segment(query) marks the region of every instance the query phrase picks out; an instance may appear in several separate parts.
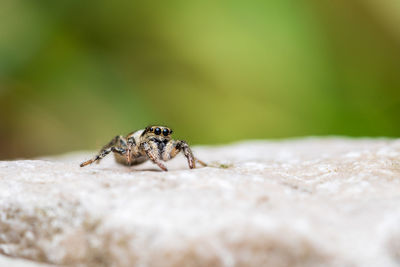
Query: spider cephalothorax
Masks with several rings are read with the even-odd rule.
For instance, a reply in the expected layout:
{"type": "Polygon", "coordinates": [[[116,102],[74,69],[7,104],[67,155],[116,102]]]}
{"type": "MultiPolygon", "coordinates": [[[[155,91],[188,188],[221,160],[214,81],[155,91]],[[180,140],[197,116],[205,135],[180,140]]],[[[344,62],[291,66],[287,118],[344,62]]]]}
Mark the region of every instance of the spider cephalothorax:
{"type": "Polygon", "coordinates": [[[112,151],[114,154],[117,162],[128,166],[141,164],[149,159],[154,163],[158,165],[162,170],[167,171],[166,167],[161,161],[167,161],[173,158],[182,150],[188,161],[189,168],[195,168],[195,161],[199,162],[201,165],[206,166],[205,163],[195,158],[190,148],[186,142],[181,140],[174,140],[170,137],[173,131],[169,128],[164,126],[150,126],[143,129],[130,133],[126,137],[120,136],[114,137],[94,158],[80,164],[81,168],[96,161],[98,162],[112,151]]]}

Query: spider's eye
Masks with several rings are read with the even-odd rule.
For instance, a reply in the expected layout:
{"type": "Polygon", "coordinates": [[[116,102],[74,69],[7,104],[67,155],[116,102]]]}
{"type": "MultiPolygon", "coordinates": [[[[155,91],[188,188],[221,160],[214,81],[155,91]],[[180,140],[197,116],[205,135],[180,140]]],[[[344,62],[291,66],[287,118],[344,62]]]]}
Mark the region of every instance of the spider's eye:
{"type": "Polygon", "coordinates": [[[170,130],[170,134],[174,133],[173,132],[173,130],[170,130]]]}
{"type": "Polygon", "coordinates": [[[165,128],[164,130],[163,128],[163,135],[166,136],[169,134],[169,130],[165,128]]]}
{"type": "Polygon", "coordinates": [[[152,127],[148,130],[151,132],[153,132],[153,128],[152,127]]]}
{"type": "Polygon", "coordinates": [[[160,135],[161,133],[161,129],[157,127],[154,132],[156,135],[160,135]]]}

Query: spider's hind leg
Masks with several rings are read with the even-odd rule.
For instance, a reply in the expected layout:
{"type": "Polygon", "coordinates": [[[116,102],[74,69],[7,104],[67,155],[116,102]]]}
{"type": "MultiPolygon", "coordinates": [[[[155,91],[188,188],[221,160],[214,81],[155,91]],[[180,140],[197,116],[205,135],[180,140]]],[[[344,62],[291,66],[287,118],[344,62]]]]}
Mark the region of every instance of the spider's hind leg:
{"type": "Polygon", "coordinates": [[[99,163],[100,160],[106,156],[111,152],[117,153],[123,155],[126,153],[126,142],[123,136],[115,136],[109,143],[103,147],[99,153],[92,159],[86,161],[80,164],[80,168],[91,164],[95,162],[99,163]]]}

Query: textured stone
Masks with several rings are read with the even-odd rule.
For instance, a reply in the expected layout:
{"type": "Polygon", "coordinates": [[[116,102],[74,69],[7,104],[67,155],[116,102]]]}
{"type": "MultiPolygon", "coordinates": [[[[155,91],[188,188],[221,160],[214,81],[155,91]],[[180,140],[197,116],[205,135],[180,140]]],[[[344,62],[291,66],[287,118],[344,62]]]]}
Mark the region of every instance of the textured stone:
{"type": "Polygon", "coordinates": [[[38,263],[27,260],[17,259],[15,259],[0,255],[0,266],[3,267],[54,267],[54,265],[50,265],[42,263],[38,263]]]}
{"type": "MultiPolygon", "coordinates": [[[[189,170],[183,155],[167,163],[170,170],[166,174],[150,163],[130,168],[117,165],[110,156],[99,163],[81,169],[78,164],[92,155],[87,153],[71,154],[51,159],[8,161],[0,162],[0,250],[1,254],[47,263],[89,266],[400,266],[400,140],[370,139],[311,138],[307,139],[267,142],[249,142],[217,147],[194,147],[195,154],[204,161],[224,164],[223,168],[209,167],[189,170]]],[[[15,266],[40,266],[17,262],[15,266]]],[[[0,262],[4,260],[10,260],[2,256],[0,262]]]]}

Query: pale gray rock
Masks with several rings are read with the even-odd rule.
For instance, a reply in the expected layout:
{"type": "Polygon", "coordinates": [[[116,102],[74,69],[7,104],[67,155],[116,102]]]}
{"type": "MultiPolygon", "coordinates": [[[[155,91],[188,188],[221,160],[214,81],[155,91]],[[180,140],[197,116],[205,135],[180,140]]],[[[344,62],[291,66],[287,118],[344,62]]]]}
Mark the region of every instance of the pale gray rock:
{"type": "Polygon", "coordinates": [[[0,266],[3,267],[55,267],[54,265],[50,265],[42,263],[37,263],[32,261],[20,259],[16,259],[0,255],[0,266]]]}
{"type": "MultiPolygon", "coordinates": [[[[0,251],[3,255],[56,265],[95,266],[400,266],[400,140],[374,139],[309,138],[305,139],[268,142],[263,141],[249,142],[217,147],[194,147],[194,154],[204,161],[224,164],[224,168],[208,167],[189,170],[183,155],[167,163],[170,172],[162,172],[151,163],[129,168],[116,164],[110,156],[97,165],[80,168],[79,163],[91,157],[91,153],[77,153],[51,159],[7,161],[0,162],[0,251]]],[[[0,262],[12,261],[9,266],[43,266],[35,263],[21,262],[2,256],[0,262]]]]}

